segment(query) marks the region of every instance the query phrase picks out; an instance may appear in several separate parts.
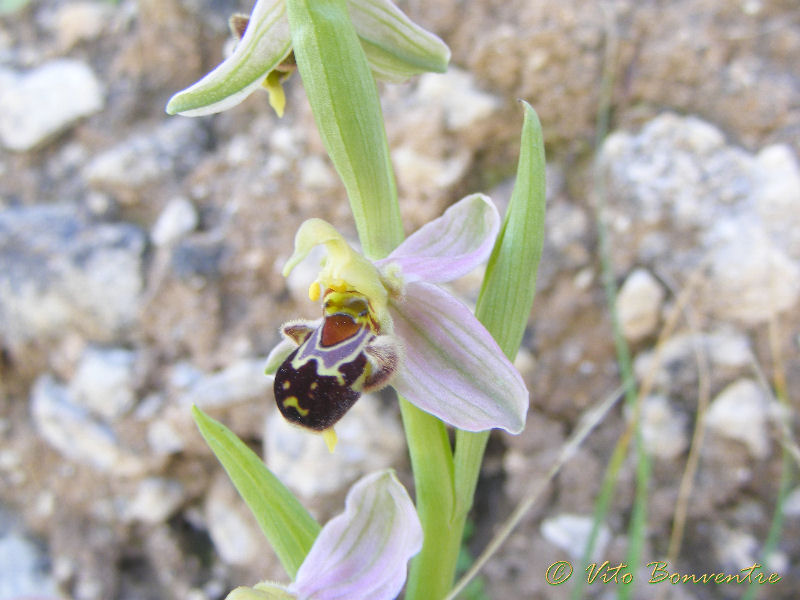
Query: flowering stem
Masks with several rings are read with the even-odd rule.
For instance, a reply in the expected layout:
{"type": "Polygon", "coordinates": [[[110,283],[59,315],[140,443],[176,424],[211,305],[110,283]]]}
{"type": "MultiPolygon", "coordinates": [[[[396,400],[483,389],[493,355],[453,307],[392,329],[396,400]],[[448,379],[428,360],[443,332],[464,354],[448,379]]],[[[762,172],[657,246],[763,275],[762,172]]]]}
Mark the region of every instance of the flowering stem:
{"type": "MultiPolygon", "coordinates": [[[[377,89],[365,56],[351,23],[343,0],[286,0],[296,60],[319,130],[329,154],[346,188],[364,253],[371,259],[383,258],[403,240],[403,229],[377,89]]],[[[460,528],[452,529],[451,517],[455,503],[454,499],[452,454],[445,426],[435,418],[401,399],[401,407],[416,485],[416,506],[424,531],[423,549],[412,562],[407,598],[429,598],[443,597],[451,585],[460,538],[460,528]]]]}
{"type": "Polygon", "coordinates": [[[400,404],[415,480],[417,512],[424,531],[423,549],[412,559],[406,589],[406,600],[443,598],[451,586],[460,544],[463,525],[454,520],[453,510],[455,505],[453,482],[453,462],[449,439],[444,423],[401,398],[400,404]]]}

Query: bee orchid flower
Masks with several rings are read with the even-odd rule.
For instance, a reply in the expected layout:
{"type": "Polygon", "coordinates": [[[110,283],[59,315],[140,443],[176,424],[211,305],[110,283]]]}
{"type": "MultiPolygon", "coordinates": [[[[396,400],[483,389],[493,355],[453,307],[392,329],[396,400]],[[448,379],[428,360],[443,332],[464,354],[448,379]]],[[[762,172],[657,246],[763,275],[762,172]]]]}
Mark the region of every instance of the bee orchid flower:
{"type": "MultiPolygon", "coordinates": [[[[190,87],[174,95],[169,101],[166,109],[167,113],[188,116],[200,116],[220,112],[239,104],[255,90],[263,87],[269,92],[270,102],[278,115],[282,117],[285,101],[282,84],[294,69],[291,34],[285,0],[257,0],[249,17],[236,15],[231,20],[231,28],[240,39],[232,54],[212,71],[190,87]]],[[[438,37],[415,24],[389,0],[347,0],[348,11],[375,77],[390,81],[402,81],[414,75],[429,71],[444,72],[450,57],[450,50],[438,37]]]]}
{"type": "Polygon", "coordinates": [[[440,217],[427,224],[405,240],[388,257],[372,262],[351,248],[339,232],[326,222],[315,218],[302,223],[295,239],[295,250],[283,269],[285,277],[318,244],[328,250],[321,271],[309,290],[310,299],[323,301],[323,317],[316,321],[292,321],[281,327],[284,339],[268,357],[267,373],[275,372],[274,389],[277,406],[288,421],[325,434],[329,447],[336,443],[332,427],[363,393],[391,384],[399,394],[423,410],[460,429],[476,432],[498,427],[517,434],[523,429],[528,405],[528,391],[519,373],[467,306],[438,285],[469,273],[489,256],[499,228],[499,214],[489,198],[476,193],[454,204],[440,217]]]}
{"type": "Polygon", "coordinates": [[[391,470],[384,470],[365,476],[354,485],[348,493],[344,512],[331,520],[323,527],[298,571],[295,580],[288,586],[267,582],[257,584],[254,588],[238,587],[230,593],[225,600],[374,600],[391,600],[399,594],[405,582],[408,560],[421,549],[423,535],[421,525],[410,498],[391,470]]]}

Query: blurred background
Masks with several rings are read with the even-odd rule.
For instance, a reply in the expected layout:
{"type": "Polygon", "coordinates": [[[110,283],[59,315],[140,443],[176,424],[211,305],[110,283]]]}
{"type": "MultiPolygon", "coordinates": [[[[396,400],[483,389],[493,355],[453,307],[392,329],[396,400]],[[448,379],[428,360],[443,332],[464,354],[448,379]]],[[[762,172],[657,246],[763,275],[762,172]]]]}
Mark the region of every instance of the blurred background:
{"type": "MultiPolygon", "coordinates": [[[[492,434],[464,555],[467,564],[554,462],[582,414],[617,389],[625,372],[637,377],[638,413],[620,402],[587,439],[463,598],[567,598],[574,583],[548,586],[544,571],[557,560],[573,560],[576,579],[608,465],[635,414],[649,466],[641,562],[632,566],[631,598],[741,599],[745,585],[649,585],[647,562],[669,558],[670,573],[735,573],[767,558],[780,583],[759,586],[758,598],[795,599],[800,585],[800,494],[796,437],[800,376],[800,10],[795,0],[681,0],[669,1],[406,0],[398,3],[413,19],[442,37],[452,48],[451,70],[380,88],[407,234],[471,191],[489,192],[502,210],[510,195],[519,147],[522,98],[533,104],[542,122],[548,157],[547,235],[534,308],[517,363],[532,393],[527,428],[518,436],[492,434]],[[604,280],[618,285],[616,331],[631,355],[618,354],[604,280]]],[[[322,217],[356,239],[343,189],[323,150],[297,74],[287,82],[287,115],[278,120],[261,93],[221,115],[192,119],[165,115],[166,100],[219,63],[229,39],[227,18],[252,6],[231,0],[2,0],[0,12],[0,600],[68,598],[79,600],[218,600],[236,586],[286,577],[254,521],[195,429],[188,410],[194,402],[245,438],[322,522],[340,511],[347,487],[362,474],[391,464],[412,485],[394,393],[364,397],[337,428],[341,443],[331,457],[318,437],[300,434],[280,421],[262,366],[284,320],[319,314],[305,294],[312,272],[279,275],[297,227],[306,217],[322,217]]],[[[632,445],[613,474],[609,508],[599,526],[594,558],[615,564],[626,559],[638,459],[632,445]]],[[[454,286],[469,303],[477,296],[480,272],[454,286]]],[[[621,586],[586,585],[580,597],[610,598],[621,586]]]]}

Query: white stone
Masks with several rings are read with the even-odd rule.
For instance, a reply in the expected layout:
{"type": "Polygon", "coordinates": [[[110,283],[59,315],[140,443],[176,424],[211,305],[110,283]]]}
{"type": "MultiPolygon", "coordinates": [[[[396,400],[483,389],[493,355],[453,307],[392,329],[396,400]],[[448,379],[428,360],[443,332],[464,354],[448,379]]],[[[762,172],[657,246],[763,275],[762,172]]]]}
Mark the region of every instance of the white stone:
{"type": "Polygon", "coordinates": [[[311,155],[303,160],[300,164],[300,177],[301,185],[305,188],[315,190],[326,190],[336,185],[337,181],[337,177],[326,160],[317,155],[311,155]]]}
{"type": "Polygon", "coordinates": [[[133,204],[139,201],[140,197],[137,191],[166,177],[175,177],[177,172],[188,169],[197,161],[206,141],[207,133],[195,119],[177,118],[167,120],[150,129],[140,130],[111,147],[94,156],[83,170],[84,177],[93,185],[112,189],[118,193],[118,201],[133,204]]]}
{"type": "MultiPolygon", "coordinates": [[[[592,531],[593,519],[592,515],[582,515],[563,513],[556,516],[544,519],[540,527],[540,532],[547,541],[570,555],[573,560],[580,560],[583,554],[592,531]]],[[[611,539],[611,533],[607,525],[601,525],[595,543],[593,556],[598,557],[602,555],[611,539]]]]}
{"type": "Polygon", "coordinates": [[[719,435],[745,444],[752,456],[758,459],[765,459],[770,452],[769,421],[770,407],[769,400],[763,389],[754,381],[749,379],[740,379],[727,387],[713,400],[706,415],[706,426],[719,435]]]}
{"type": "Polygon", "coordinates": [[[69,390],[75,402],[107,420],[111,421],[127,413],[136,403],[136,381],[135,372],[136,352],[121,348],[103,348],[89,345],[82,355],[74,377],[69,383],[69,390]]]}
{"type": "Polygon", "coordinates": [[[182,435],[168,422],[160,420],[156,420],[149,424],[146,435],[148,444],[155,455],[163,456],[178,453],[184,449],[185,445],[182,435]]]}
{"type": "Polygon", "coordinates": [[[643,438],[646,449],[651,455],[664,460],[673,460],[679,457],[686,449],[688,445],[687,430],[687,417],[682,413],[678,412],[670,404],[667,398],[662,396],[649,396],[643,400],[641,420],[643,438]]]}
{"type": "Polygon", "coordinates": [[[730,571],[729,572],[735,573],[742,569],[759,561],[760,543],[752,534],[742,531],[733,530],[723,526],[717,526],[712,537],[715,552],[718,562],[730,571]]]}
{"type": "Polygon", "coordinates": [[[98,38],[108,27],[115,8],[109,4],[93,1],[71,1],[57,8],[52,25],[58,40],[59,47],[65,50],[69,49],[79,42],[98,38]]]}
{"type": "Polygon", "coordinates": [[[70,460],[93,467],[99,471],[132,476],[141,474],[147,469],[142,459],[132,452],[121,447],[114,433],[108,426],[93,419],[87,411],[74,403],[66,386],[61,385],[48,375],[43,375],[38,378],[33,387],[31,395],[31,410],[34,423],[41,437],[62,455],[70,460]]]}
{"type": "Polygon", "coordinates": [[[343,489],[362,474],[397,463],[404,454],[404,438],[399,425],[395,419],[381,410],[377,396],[368,394],[361,397],[335,427],[339,442],[334,453],[330,453],[321,437],[289,424],[276,410],[267,417],[264,438],[266,464],[289,488],[303,497],[310,498],[343,489]]]}
{"type": "Polygon", "coordinates": [[[470,153],[464,149],[447,158],[439,158],[414,149],[411,145],[404,145],[394,149],[392,158],[400,180],[408,189],[417,190],[424,190],[433,188],[444,189],[455,183],[463,176],[470,164],[470,153]]]}
{"type": "Polygon", "coordinates": [[[800,487],[796,487],[786,497],[784,504],[784,513],[786,517],[800,518],[800,487]]]}
{"type": "Polygon", "coordinates": [[[661,285],[649,271],[640,268],[635,270],[628,276],[620,289],[617,299],[617,307],[621,328],[624,336],[631,342],[636,342],[654,333],[658,325],[665,293],[661,285]]]}
{"type": "Polygon", "coordinates": [[[420,76],[416,93],[421,104],[439,106],[443,109],[447,128],[457,131],[468,129],[477,122],[489,118],[500,106],[500,100],[496,97],[479,89],[472,74],[451,66],[445,74],[427,73],[420,76]]]}
{"type": "Polygon", "coordinates": [[[152,477],[140,481],[135,494],[131,500],[125,504],[122,513],[123,521],[137,521],[149,524],[155,524],[165,521],[178,509],[185,499],[184,488],[180,482],[172,479],[152,477]]]}
{"type": "Polygon", "coordinates": [[[51,574],[44,570],[46,559],[32,542],[27,538],[15,533],[11,533],[0,537],[0,600],[11,600],[27,598],[56,599],[59,595],[51,574]]]}
{"type": "Polygon", "coordinates": [[[750,342],[746,335],[732,329],[724,329],[704,335],[706,350],[715,368],[736,370],[753,364],[754,357],[750,342]]]}
{"type": "Polygon", "coordinates": [[[74,329],[95,340],[107,340],[120,334],[138,318],[140,293],[143,286],[142,256],[144,248],[144,236],[135,226],[128,224],[91,224],[77,217],[76,207],[69,205],[49,204],[26,207],[13,207],[0,212],[0,274],[0,330],[8,343],[13,344],[34,338],[41,340],[63,336],[65,332],[74,329]]]}
{"type": "Polygon", "coordinates": [[[80,61],[69,59],[56,59],[24,74],[18,75],[13,83],[4,85],[0,90],[0,139],[5,147],[15,151],[25,151],[33,149],[71,126],[78,120],[102,110],[104,101],[102,87],[90,68],[80,61]]]}
{"type": "Polygon", "coordinates": [[[800,264],[786,255],[768,236],[762,227],[753,223],[750,217],[720,221],[710,235],[713,244],[709,257],[708,279],[703,287],[703,303],[713,315],[721,319],[736,321],[747,326],[757,325],[794,307],[800,299],[800,264]]]}
{"type": "Polygon", "coordinates": [[[170,245],[194,230],[197,226],[199,221],[198,213],[191,201],[183,197],[176,197],[169,201],[160,214],[152,229],[150,236],[155,246],[165,246],[170,245]]]}
{"type": "Polygon", "coordinates": [[[761,150],[756,157],[755,179],[757,183],[755,194],[758,211],[767,229],[789,253],[795,259],[800,259],[800,165],[792,149],[787,145],[772,145],[761,150]]]}
{"type": "Polygon", "coordinates": [[[180,397],[179,404],[186,406],[196,405],[204,410],[228,407],[265,397],[271,392],[272,379],[264,374],[264,370],[266,363],[266,357],[240,359],[222,370],[211,374],[204,374],[192,382],[180,397]]]}

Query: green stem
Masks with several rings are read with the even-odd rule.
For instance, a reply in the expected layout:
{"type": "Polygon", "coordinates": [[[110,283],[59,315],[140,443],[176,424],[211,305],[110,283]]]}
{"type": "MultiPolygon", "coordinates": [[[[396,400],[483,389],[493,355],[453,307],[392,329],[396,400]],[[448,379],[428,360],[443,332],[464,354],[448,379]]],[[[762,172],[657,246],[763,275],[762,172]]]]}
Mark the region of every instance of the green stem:
{"type": "Polygon", "coordinates": [[[453,520],[455,502],[453,480],[453,459],[446,428],[441,421],[401,398],[400,402],[402,418],[408,441],[410,457],[415,479],[417,511],[424,531],[423,549],[412,559],[406,590],[406,599],[437,600],[444,597],[452,584],[463,524],[453,520]]]}
{"type": "Polygon", "coordinates": [[[403,232],[395,182],[376,84],[357,34],[350,20],[346,3],[342,0],[287,0],[287,10],[295,57],[321,138],[331,159],[345,186],[363,251],[371,259],[383,258],[403,240],[403,232]]]}

